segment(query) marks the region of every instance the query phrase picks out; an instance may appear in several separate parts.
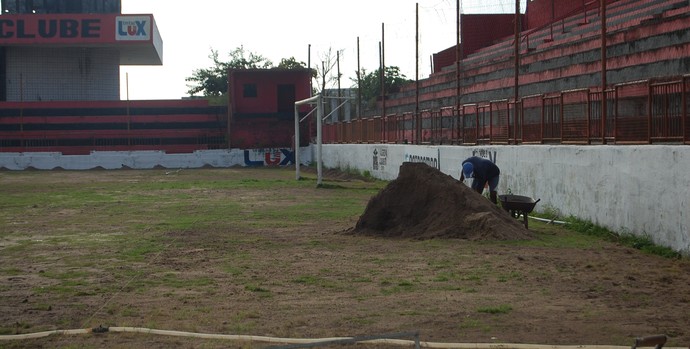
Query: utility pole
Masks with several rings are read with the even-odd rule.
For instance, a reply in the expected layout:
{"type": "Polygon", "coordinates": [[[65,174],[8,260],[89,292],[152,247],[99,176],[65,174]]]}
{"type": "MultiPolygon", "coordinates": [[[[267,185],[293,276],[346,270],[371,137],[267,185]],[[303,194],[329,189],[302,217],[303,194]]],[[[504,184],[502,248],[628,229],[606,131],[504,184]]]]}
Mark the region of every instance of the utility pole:
{"type": "Polygon", "coordinates": [[[416,144],[421,144],[421,131],[422,133],[421,117],[419,109],[419,45],[419,5],[420,4],[416,3],[416,33],[415,38],[416,56],[415,68],[416,66],[415,75],[415,81],[416,86],[415,91],[415,111],[416,129],[416,133],[415,140],[416,144]]]}
{"type": "Polygon", "coordinates": [[[357,111],[356,113],[359,119],[362,119],[362,109],[361,104],[362,106],[361,100],[362,96],[361,91],[361,76],[360,53],[360,41],[358,36],[357,38],[357,86],[358,86],[357,90],[358,96],[357,101],[357,111]]]}
{"type": "Polygon", "coordinates": [[[383,113],[380,117],[385,118],[386,116],[386,39],[385,24],[381,22],[381,105],[383,109],[383,113]]]}
{"type": "Polygon", "coordinates": [[[607,84],[607,43],[606,34],[607,30],[606,25],[606,0],[600,0],[601,12],[600,10],[601,20],[601,90],[602,88],[601,104],[602,108],[601,113],[601,122],[602,144],[606,144],[606,133],[607,107],[607,98],[606,94],[607,84]]]}
{"type": "Polygon", "coordinates": [[[462,58],[461,33],[461,9],[460,0],[456,0],[456,102],[457,124],[456,128],[458,143],[461,143],[459,139],[463,139],[460,130],[463,130],[464,134],[464,117],[465,116],[461,117],[461,98],[462,94],[461,87],[461,62],[462,58]]]}
{"type": "Polygon", "coordinates": [[[521,27],[520,14],[520,0],[515,0],[515,35],[514,42],[515,40],[514,55],[515,60],[514,65],[514,102],[517,104],[519,97],[519,75],[520,53],[520,31],[521,27]]]}
{"type": "MultiPolygon", "coordinates": [[[[338,102],[336,103],[340,103],[341,95],[341,83],[340,62],[340,51],[339,49],[336,53],[337,73],[337,88],[338,88],[337,92],[338,102]]],[[[336,116],[338,122],[339,121],[343,121],[344,117],[342,120],[341,117],[341,108],[338,108],[336,116]]]]}

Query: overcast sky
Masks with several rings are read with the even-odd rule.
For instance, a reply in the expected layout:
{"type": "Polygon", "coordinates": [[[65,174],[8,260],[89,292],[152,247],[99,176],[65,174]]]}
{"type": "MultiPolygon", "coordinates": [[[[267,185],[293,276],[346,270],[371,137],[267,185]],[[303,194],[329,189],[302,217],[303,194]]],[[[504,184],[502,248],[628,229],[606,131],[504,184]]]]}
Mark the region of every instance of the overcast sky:
{"type": "MultiPolygon", "coordinates": [[[[212,49],[218,51],[221,60],[229,61],[229,53],[241,45],[247,51],[264,56],[276,65],[283,58],[294,57],[297,61],[308,62],[310,44],[312,68],[321,61],[328,51],[341,50],[340,69],[343,76],[341,87],[350,87],[357,68],[357,37],[360,41],[360,66],[369,72],[379,67],[378,46],[382,36],[382,23],[385,31],[385,62],[387,66],[398,66],[407,78],[415,79],[415,6],[419,3],[419,78],[426,78],[430,73],[430,55],[454,45],[456,38],[456,0],[350,0],[346,1],[320,0],[252,0],[248,1],[210,0],[183,1],[179,0],[122,0],[122,14],[153,14],[163,41],[163,66],[121,66],[121,99],[178,99],[188,95],[186,77],[190,77],[196,69],[212,67],[212,62],[209,58],[212,49]]],[[[462,13],[514,13],[515,0],[461,0],[462,13]]],[[[525,0],[521,0],[521,8],[524,13],[525,0]]]]}

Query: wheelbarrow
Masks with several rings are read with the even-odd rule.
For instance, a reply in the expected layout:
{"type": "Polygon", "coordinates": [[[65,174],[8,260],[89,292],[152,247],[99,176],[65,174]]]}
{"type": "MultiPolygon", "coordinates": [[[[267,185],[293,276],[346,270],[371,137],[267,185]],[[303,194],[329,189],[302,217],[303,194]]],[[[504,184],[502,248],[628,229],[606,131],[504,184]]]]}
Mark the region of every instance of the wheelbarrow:
{"type": "Polygon", "coordinates": [[[499,195],[499,200],[503,209],[510,213],[512,217],[519,218],[522,214],[524,227],[528,229],[528,214],[531,213],[536,205],[540,200],[540,199],[535,200],[531,198],[526,196],[515,195],[509,194],[511,195],[499,195]]]}

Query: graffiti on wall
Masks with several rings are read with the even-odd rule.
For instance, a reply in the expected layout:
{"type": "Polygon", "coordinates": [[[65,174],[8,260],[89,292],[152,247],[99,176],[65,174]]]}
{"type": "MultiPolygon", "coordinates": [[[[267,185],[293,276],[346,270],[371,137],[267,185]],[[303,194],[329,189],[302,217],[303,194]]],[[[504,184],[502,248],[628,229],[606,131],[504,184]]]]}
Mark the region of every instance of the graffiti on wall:
{"type": "Polygon", "coordinates": [[[490,160],[491,162],[496,163],[497,153],[496,151],[492,151],[485,149],[476,149],[472,151],[472,156],[475,156],[485,158],[490,160]]]}
{"type": "Polygon", "coordinates": [[[440,163],[439,159],[440,157],[438,149],[432,148],[408,147],[405,152],[404,159],[405,162],[411,162],[424,163],[431,167],[435,168],[440,169],[440,163]]]}
{"type": "Polygon", "coordinates": [[[375,171],[384,171],[387,164],[388,151],[388,147],[382,147],[378,148],[374,148],[373,155],[373,159],[372,169],[375,171]]]}
{"type": "Polygon", "coordinates": [[[250,166],[254,167],[259,166],[283,166],[294,165],[295,161],[294,153],[292,150],[283,148],[272,148],[268,149],[258,149],[244,150],[244,162],[245,166],[250,166]]]}

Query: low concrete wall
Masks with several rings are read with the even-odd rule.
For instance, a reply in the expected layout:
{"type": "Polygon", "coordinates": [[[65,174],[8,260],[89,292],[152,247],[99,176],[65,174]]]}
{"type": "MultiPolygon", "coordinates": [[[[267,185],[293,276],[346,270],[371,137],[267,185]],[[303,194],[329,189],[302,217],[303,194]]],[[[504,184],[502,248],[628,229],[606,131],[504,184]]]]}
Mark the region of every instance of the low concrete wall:
{"type": "MultiPolygon", "coordinates": [[[[499,185],[499,194],[510,192],[542,200],[536,206],[536,211],[556,210],[563,216],[572,215],[615,231],[650,237],[655,243],[672,248],[690,256],[690,215],[687,202],[690,197],[690,147],[649,145],[641,146],[553,146],[539,145],[462,147],[446,146],[384,145],[379,144],[329,145],[322,146],[324,167],[360,170],[380,179],[391,180],[397,178],[400,165],[405,161],[424,162],[458,179],[461,160],[474,155],[491,159],[501,168],[502,173],[499,185]]],[[[38,169],[43,170],[59,169],[72,170],[133,168],[131,169],[224,167],[241,166],[294,165],[294,155],[289,149],[258,149],[248,150],[232,149],[199,151],[187,154],[168,154],[156,151],[120,152],[93,152],[88,155],[63,155],[59,153],[0,153],[0,168],[8,170],[38,169]]],[[[300,148],[301,163],[307,165],[313,161],[314,146],[300,148]]]]}
{"type": "Polygon", "coordinates": [[[555,146],[539,145],[461,147],[455,146],[370,145],[323,145],[323,165],[328,168],[357,169],[380,179],[391,180],[396,178],[401,164],[406,160],[427,162],[457,179],[461,161],[474,155],[491,159],[500,167],[502,173],[499,186],[499,194],[510,192],[542,200],[536,206],[536,211],[543,211],[548,208],[560,212],[562,216],[574,216],[618,232],[650,237],[655,243],[672,248],[686,255],[690,255],[690,212],[687,207],[690,196],[690,146],[658,146],[654,145],[636,146],[555,146]]]}
{"type": "MultiPolygon", "coordinates": [[[[120,169],[124,168],[139,169],[168,168],[172,169],[185,168],[217,167],[221,168],[236,166],[267,166],[272,165],[287,166],[294,165],[294,153],[289,149],[277,148],[259,149],[243,150],[239,149],[219,150],[204,150],[191,153],[173,154],[168,154],[162,151],[108,152],[101,152],[95,151],[88,155],[63,155],[59,153],[48,152],[42,153],[0,153],[0,168],[10,170],[38,169],[43,170],[62,169],[71,170],[106,169],[120,169]]],[[[306,165],[311,164],[311,147],[300,147],[300,162],[306,165]]]]}

